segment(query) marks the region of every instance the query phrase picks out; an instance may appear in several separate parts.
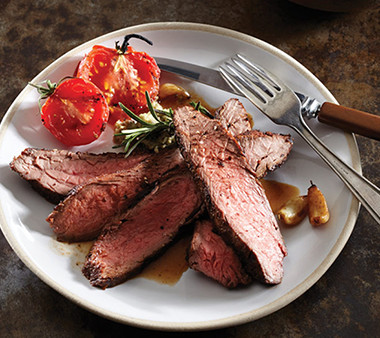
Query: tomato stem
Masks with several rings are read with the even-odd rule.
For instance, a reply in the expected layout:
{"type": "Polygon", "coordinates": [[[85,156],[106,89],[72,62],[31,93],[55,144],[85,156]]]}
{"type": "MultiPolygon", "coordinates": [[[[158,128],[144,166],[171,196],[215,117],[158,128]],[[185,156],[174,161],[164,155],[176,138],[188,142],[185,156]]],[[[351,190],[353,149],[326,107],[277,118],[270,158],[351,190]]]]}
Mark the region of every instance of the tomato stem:
{"type": "Polygon", "coordinates": [[[43,81],[46,83],[46,87],[45,87],[41,85],[37,85],[30,82],[28,84],[36,88],[38,93],[41,95],[40,98],[40,99],[44,99],[51,95],[57,87],[57,83],[53,83],[49,80],[45,80],[47,81],[43,81]]]}
{"type": "Polygon", "coordinates": [[[28,84],[37,89],[38,94],[40,94],[39,101],[38,99],[39,110],[41,111],[42,106],[41,101],[41,100],[46,99],[51,95],[52,95],[57,87],[57,83],[53,83],[49,80],[47,80],[43,82],[46,83],[46,87],[45,87],[41,85],[37,85],[30,82],[28,82],[28,84]]]}
{"type": "Polygon", "coordinates": [[[119,41],[116,41],[115,46],[115,47],[119,54],[125,54],[129,45],[129,40],[132,38],[137,38],[144,41],[150,45],[153,45],[152,41],[151,41],[143,36],[138,34],[129,34],[124,37],[124,40],[120,48],[119,43],[119,41]]]}
{"type": "Polygon", "coordinates": [[[39,100],[38,100],[40,111],[42,106],[41,104],[41,100],[46,99],[53,94],[56,89],[61,83],[67,79],[72,78],[74,78],[71,76],[67,76],[63,78],[57,83],[54,83],[49,80],[46,80],[41,83],[46,83],[46,87],[42,86],[44,85],[39,85],[28,82],[28,84],[37,89],[37,91],[40,95],[39,100]]]}

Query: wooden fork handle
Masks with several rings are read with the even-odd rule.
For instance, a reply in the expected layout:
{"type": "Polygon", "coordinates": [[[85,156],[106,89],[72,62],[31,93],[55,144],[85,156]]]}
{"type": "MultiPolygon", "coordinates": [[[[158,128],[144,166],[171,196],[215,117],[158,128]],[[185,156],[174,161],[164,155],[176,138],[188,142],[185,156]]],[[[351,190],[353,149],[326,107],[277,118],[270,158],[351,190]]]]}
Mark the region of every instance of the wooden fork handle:
{"type": "Polygon", "coordinates": [[[380,116],[364,112],[354,109],[327,102],[322,104],[322,105],[318,114],[318,120],[321,122],[367,137],[378,140],[380,140],[380,116]]]}

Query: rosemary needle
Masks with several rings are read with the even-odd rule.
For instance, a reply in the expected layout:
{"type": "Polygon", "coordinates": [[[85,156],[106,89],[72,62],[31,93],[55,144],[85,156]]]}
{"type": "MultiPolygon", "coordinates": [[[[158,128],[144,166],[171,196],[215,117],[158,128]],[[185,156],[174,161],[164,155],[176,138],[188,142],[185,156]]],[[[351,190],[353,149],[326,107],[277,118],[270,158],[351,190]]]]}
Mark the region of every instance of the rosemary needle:
{"type": "Polygon", "coordinates": [[[201,105],[199,101],[196,103],[192,101],[190,104],[195,110],[197,110],[206,116],[212,119],[214,119],[214,117],[205,107],[201,105]]]}

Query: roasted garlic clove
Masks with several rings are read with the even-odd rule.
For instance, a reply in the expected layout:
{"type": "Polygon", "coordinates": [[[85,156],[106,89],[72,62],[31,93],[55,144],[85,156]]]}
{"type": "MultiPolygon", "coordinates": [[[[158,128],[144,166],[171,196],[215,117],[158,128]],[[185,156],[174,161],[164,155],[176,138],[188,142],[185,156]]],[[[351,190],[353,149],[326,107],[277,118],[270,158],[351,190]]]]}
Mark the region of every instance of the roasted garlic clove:
{"type": "Polygon", "coordinates": [[[308,193],[307,197],[308,201],[308,211],[309,219],[310,223],[314,226],[318,226],[324,224],[328,222],[330,216],[326,200],[324,196],[317,186],[311,182],[311,186],[308,189],[308,193]]]}
{"type": "Polygon", "coordinates": [[[159,95],[160,99],[162,99],[175,95],[180,98],[189,98],[190,96],[190,94],[185,90],[183,88],[171,83],[165,83],[160,86],[159,95]]]}
{"type": "Polygon", "coordinates": [[[287,201],[280,209],[277,213],[278,219],[285,224],[291,226],[295,225],[301,222],[305,217],[307,213],[308,207],[308,200],[307,196],[297,196],[287,201]]]}

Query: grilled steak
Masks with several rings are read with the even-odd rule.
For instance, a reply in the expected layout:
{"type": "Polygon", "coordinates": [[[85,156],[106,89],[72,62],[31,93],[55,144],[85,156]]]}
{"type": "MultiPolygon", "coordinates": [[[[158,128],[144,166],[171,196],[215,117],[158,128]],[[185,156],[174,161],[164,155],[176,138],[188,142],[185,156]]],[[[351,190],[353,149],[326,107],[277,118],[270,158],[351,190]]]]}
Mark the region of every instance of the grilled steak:
{"type": "Polygon", "coordinates": [[[34,189],[36,190],[48,200],[56,204],[64,198],[69,192],[73,188],[77,185],[82,184],[97,176],[131,168],[152,154],[147,151],[136,152],[126,159],[124,154],[111,153],[96,154],[76,152],[72,152],[65,150],[53,150],[26,148],[23,152],[10,163],[10,167],[26,180],[30,182],[34,189]]]}
{"type": "Polygon", "coordinates": [[[188,170],[177,170],[171,177],[161,183],[147,196],[125,214],[121,224],[105,228],[102,234],[94,244],[87,258],[82,271],[94,286],[105,288],[119,284],[138,272],[144,264],[153,258],[171,243],[183,227],[190,222],[199,212],[203,202],[191,175],[188,170]]]}
{"type": "Polygon", "coordinates": [[[188,261],[190,268],[201,272],[207,276],[217,280],[219,283],[228,288],[234,288],[240,285],[247,285],[252,281],[251,277],[246,273],[238,257],[230,246],[228,246],[222,238],[213,231],[213,224],[208,218],[197,222],[188,255],[188,261]]]}
{"type": "Polygon", "coordinates": [[[142,162],[129,170],[125,170],[114,173],[102,175],[91,180],[86,184],[76,187],[66,199],[57,205],[53,212],[49,215],[47,219],[57,236],[57,240],[71,242],[91,240],[97,237],[104,226],[118,221],[121,214],[133,204],[150,191],[157,180],[164,174],[175,167],[184,166],[183,160],[179,150],[175,148],[171,148],[150,156],[142,162]]]}
{"type": "Polygon", "coordinates": [[[286,249],[278,226],[262,187],[241,151],[240,147],[236,141],[216,119],[210,119],[190,107],[182,107],[175,110],[173,119],[177,141],[181,149],[182,154],[193,174],[198,185],[203,193],[207,208],[218,232],[229,245],[231,245],[242,261],[249,275],[265,283],[272,284],[280,283],[283,275],[283,259],[286,254],[286,249]]]}
{"type": "Polygon", "coordinates": [[[218,119],[225,129],[226,129],[234,136],[248,131],[252,129],[250,122],[249,115],[240,101],[236,99],[228,99],[215,113],[215,118],[218,119]]]}
{"type": "Polygon", "coordinates": [[[286,159],[291,150],[293,143],[290,135],[286,135],[276,134],[269,132],[264,133],[258,130],[250,130],[250,131],[237,135],[236,138],[242,149],[246,157],[249,164],[255,172],[257,177],[260,178],[264,177],[268,171],[273,171],[283,163],[286,159]]]}

